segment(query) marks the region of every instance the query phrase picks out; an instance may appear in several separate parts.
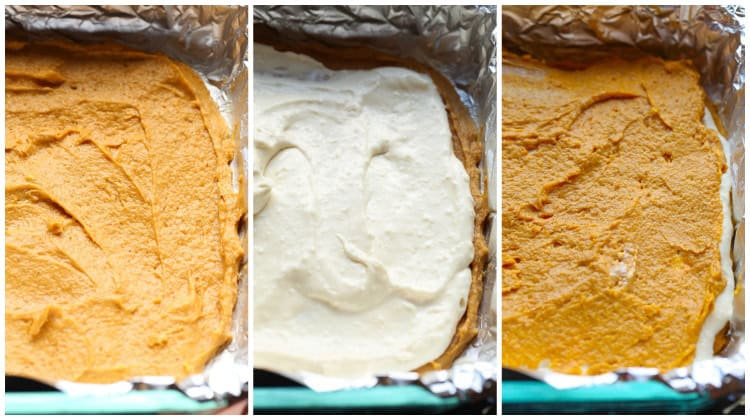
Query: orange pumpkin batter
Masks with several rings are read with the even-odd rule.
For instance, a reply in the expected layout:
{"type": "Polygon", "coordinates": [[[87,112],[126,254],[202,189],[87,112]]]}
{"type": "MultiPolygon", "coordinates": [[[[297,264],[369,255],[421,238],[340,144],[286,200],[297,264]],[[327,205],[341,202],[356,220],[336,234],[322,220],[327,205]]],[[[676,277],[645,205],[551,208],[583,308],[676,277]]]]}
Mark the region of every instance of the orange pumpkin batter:
{"type": "Polygon", "coordinates": [[[502,284],[503,366],[519,368],[547,367],[558,372],[595,374],[632,366],[656,367],[662,370],[688,365],[693,359],[700,330],[725,282],[721,275],[719,247],[722,231],[721,175],[727,168],[718,135],[703,125],[704,95],[696,72],[689,63],[647,58],[629,62],[613,58],[582,70],[571,71],[552,68],[532,60],[503,53],[502,135],[503,277],[502,284]]]}
{"type": "Polygon", "coordinates": [[[229,340],[229,328],[237,291],[237,273],[241,251],[236,226],[240,213],[237,197],[232,191],[230,167],[234,149],[227,128],[201,80],[190,68],[161,56],[133,51],[111,45],[77,46],[68,44],[7,42],[6,49],[5,237],[6,241],[6,373],[53,381],[62,379],[89,382],[110,382],[145,375],[184,376],[202,371],[206,362],[229,340]]]}

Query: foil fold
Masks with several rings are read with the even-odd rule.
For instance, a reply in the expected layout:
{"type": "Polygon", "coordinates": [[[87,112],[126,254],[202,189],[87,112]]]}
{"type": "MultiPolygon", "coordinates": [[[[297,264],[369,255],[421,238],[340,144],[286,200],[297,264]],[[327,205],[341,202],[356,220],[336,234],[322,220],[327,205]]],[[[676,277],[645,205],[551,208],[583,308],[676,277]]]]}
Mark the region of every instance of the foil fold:
{"type": "MultiPolygon", "coordinates": [[[[247,178],[248,112],[248,17],[247,8],[234,6],[5,6],[5,34],[25,39],[54,39],[75,42],[116,42],[137,50],[164,54],[193,68],[203,80],[226,122],[235,142],[235,158],[232,164],[235,190],[241,195],[241,203],[247,203],[247,178]]],[[[240,238],[245,254],[240,270],[237,301],[234,309],[231,327],[232,341],[209,361],[202,373],[179,380],[173,377],[146,376],[110,384],[86,384],[67,381],[59,381],[51,385],[71,395],[108,395],[146,389],[178,389],[191,398],[198,401],[214,400],[224,402],[247,393],[250,374],[249,366],[248,317],[247,222],[246,215],[240,224],[240,238]]]]}
{"type": "Polygon", "coordinates": [[[661,381],[679,392],[696,392],[713,398],[744,395],[746,352],[745,332],[744,241],[745,160],[744,137],[745,112],[744,95],[745,46],[743,42],[745,10],[743,6],[506,6],[501,9],[503,48],[519,53],[531,55],[553,65],[580,66],[614,55],[628,59],[647,54],[669,59],[690,59],[701,76],[700,82],[716,111],[715,119],[723,125],[729,145],[729,171],[732,177],[731,204],[734,232],[731,251],[735,281],[734,308],[730,331],[730,341],[720,354],[708,360],[696,362],[689,366],[661,373],[657,369],[629,368],[597,376],[569,375],[542,370],[509,369],[543,381],[559,389],[608,384],[624,381],[661,381]]]}
{"type": "Polygon", "coordinates": [[[336,378],[303,372],[292,374],[277,372],[317,391],[325,391],[372,387],[376,385],[417,384],[442,397],[458,397],[465,400],[495,396],[497,372],[497,320],[494,294],[496,266],[495,215],[497,206],[496,187],[497,164],[496,159],[497,126],[496,93],[496,75],[497,69],[496,8],[492,6],[287,6],[254,6],[253,11],[254,23],[268,26],[291,40],[313,40],[330,45],[366,45],[390,54],[413,58],[438,70],[451,80],[480,131],[484,146],[482,177],[487,183],[490,212],[485,234],[489,249],[489,262],[487,267],[479,313],[478,335],[450,369],[419,374],[412,372],[394,372],[384,376],[349,379],[336,378]]]}

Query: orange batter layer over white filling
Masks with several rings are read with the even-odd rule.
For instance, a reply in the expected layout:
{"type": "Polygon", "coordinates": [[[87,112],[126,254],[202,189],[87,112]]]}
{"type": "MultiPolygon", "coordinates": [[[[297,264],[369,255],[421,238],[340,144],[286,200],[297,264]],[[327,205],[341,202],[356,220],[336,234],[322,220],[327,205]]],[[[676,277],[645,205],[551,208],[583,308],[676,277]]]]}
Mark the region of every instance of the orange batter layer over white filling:
{"type": "Polygon", "coordinates": [[[698,82],[699,76],[687,63],[645,58],[631,63],[613,59],[576,72],[554,69],[507,53],[503,58],[503,366],[537,368],[541,363],[559,372],[596,374],[630,366],[656,367],[665,370],[691,363],[703,324],[726,281],[722,276],[719,244],[722,238],[723,208],[719,192],[726,163],[717,134],[704,126],[704,94],[698,82]]]}

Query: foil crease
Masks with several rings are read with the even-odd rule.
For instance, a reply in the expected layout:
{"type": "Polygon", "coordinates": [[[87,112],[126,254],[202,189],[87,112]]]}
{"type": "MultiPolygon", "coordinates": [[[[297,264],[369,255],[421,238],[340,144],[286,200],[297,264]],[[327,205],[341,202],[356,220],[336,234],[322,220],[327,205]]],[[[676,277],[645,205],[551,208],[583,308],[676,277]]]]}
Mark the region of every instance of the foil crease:
{"type": "MultiPolygon", "coordinates": [[[[240,192],[242,204],[247,202],[247,183],[248,107],[248,19],[247,8],[231,6],[5,6],[5,34],[23,39],[53,39],[84,43],[113,41],[138,50],[163,54],[189,65],[201,76],[231,131],[235,145],[235,158],[232,164],[235,191],[240,192]]],[[[249,365],[248,318],[247,221],[246,215],[240,223],[240,238],[245,254],[240,271],[238,295],[231,326],[232,341],[209,362],[202,373],[185,378],[179,381],[172,377],[145,376],[111,384],[85,384],[66,381],[59,381],[51,385],[72,395],[108,395],[143,389],[178,389],[191,398],[199,401],[214,400],[222,402],[247,393],[250,374],[249,365]]]]}
{"type": "Polygon", "coordinates": [[[730,342],[722,353],[709,360],[697,362],[690,366],[659,374],[657,369],[631,368],[596,376],[567,375],[541,370],[516,370],[561,389],[615,383],[621,381],[660,381],[681,392],[695,392],[718,398],[729,395],[743,395],[747,346],[745,341],[744,230],[745,175],[744,171],[745,83],[744,6],[507,6],[502,8],[502,26],[503,48],[534,56],[552,65],[559,64],[572,65],[589,63],[614,55],[631,58],[646,54],[672,59],[690,59],[701,75],[701,83],[726,132],[729,145],[729,170],[732,176],[731,199],[734,233],[731,252],[735,277],[735,293],[730,342]]]}
{"type": "Polygon", "coordinates": [[[331,45],[367,45],[390,54],[414,58],[438,70],[451,80],[483,136],[484,151],[482,174],[487,183],[490,213],[485,234],[490,252],[479,313],[478,336],[448,370],[430,372],[420,375],[413,372],[395,372],[389,375],[346,380],[307,373],[286,375],[316,391],[327,391],[397,384],[419,384],[437,395],[445,397],[456,396],[465,400],[495,395],[497,371],[497,321],[494,289],[496,281],[496,232],[497,182],[496,144],[497,140],[496,80],[497,63],[496,12],[495,6],[254,6],[253,11],[254,23],[267,25],[289,39],[313,40],[331,45]]]}

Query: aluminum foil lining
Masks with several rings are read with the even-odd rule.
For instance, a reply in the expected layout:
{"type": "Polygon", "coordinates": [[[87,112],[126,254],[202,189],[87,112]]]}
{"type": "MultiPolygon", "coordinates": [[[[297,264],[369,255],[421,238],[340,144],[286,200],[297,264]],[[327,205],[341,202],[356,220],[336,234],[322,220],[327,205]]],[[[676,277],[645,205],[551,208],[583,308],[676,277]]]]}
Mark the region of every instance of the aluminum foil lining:
{"type": "Polygon", "coordinates": [[[704,393],[715,399],[730,394],[743,395],[747,346],[745,341],[744,230],[745,172],[744,130],[745,118],[744,89],[744,7],[737,6],[507,6],[502,8],[502,26],[503,48],[532,55],[551,64],[576,62],[587,63],[613,55],[630,58],[645,54],[671,59],[691,59],[701,76],[701,83],[717,112],[718,119],[726,130],[730,153],[731,192],[734,232],[732,255],[735,278],[735,294],[730,343],[720,354],[711,359],[661,374],[655,369],[631,368],[596,376],[576,376],[540,371],[518,370],[525,374],[544,381],[558,389],[626,381],[661,381],[677,391],[704,393]]]}
{"type": "Polygon", "coordinates": [[[495,232],[497,200],[497,170],[496,153],[497,131],[496,96],[497,45],[496,34],[496,8],[492,6],[255,6],[253,10],[254,22],[264,24],[290,39],[313,40],[332,45],[364,44],[391,54],[414,58],[440,71],[452,81],[483,136],[484,145],[483,174],[487,182],[490,210],[486,236],[490,251],[479,315],[479,330],[477,338],[456,361],[451,369],[419,375],[413,372],[397,372],[384,376],[347,380],[304,373],[287,376],[317,391],[323,391],[393,384],[420,384],[439,396],[458,396],[464,399],[485,397],[495,392],[497,372],[497,321],[494,289],[496,281],[496,236],[495,232]]]}
{"type": "MultiPolygon", "coordinates": [[[[218,6],[5,6],[6,36],[10,35],[30,39],[56,39],[77,42],[97,42],[114,41],[138,50],[161,53],[187,64],[201,76],[227,122],[235,142],[235,158],[232,164],[235,188],[241,195],[245,204],[247,195],[248,95],[248,75],[247,71],[248,51],[248,15],[246,7],[218,6]]],[[[240,224],[240,237],[246,254],[240,272],[238,299],[233,314],[231,329],[233,340],[209,362],[201,374],[191,376],[178,382],[173,377],[142,377],[112,384],[85,384],[63,381],[50,384],[73,395],[101,395],[121,393],[136,389],[179,389],[195,400],[227,400],[247,392],[250,374],[248,354],[248,311],[247,220],[246,215],[240,224]]]]}

